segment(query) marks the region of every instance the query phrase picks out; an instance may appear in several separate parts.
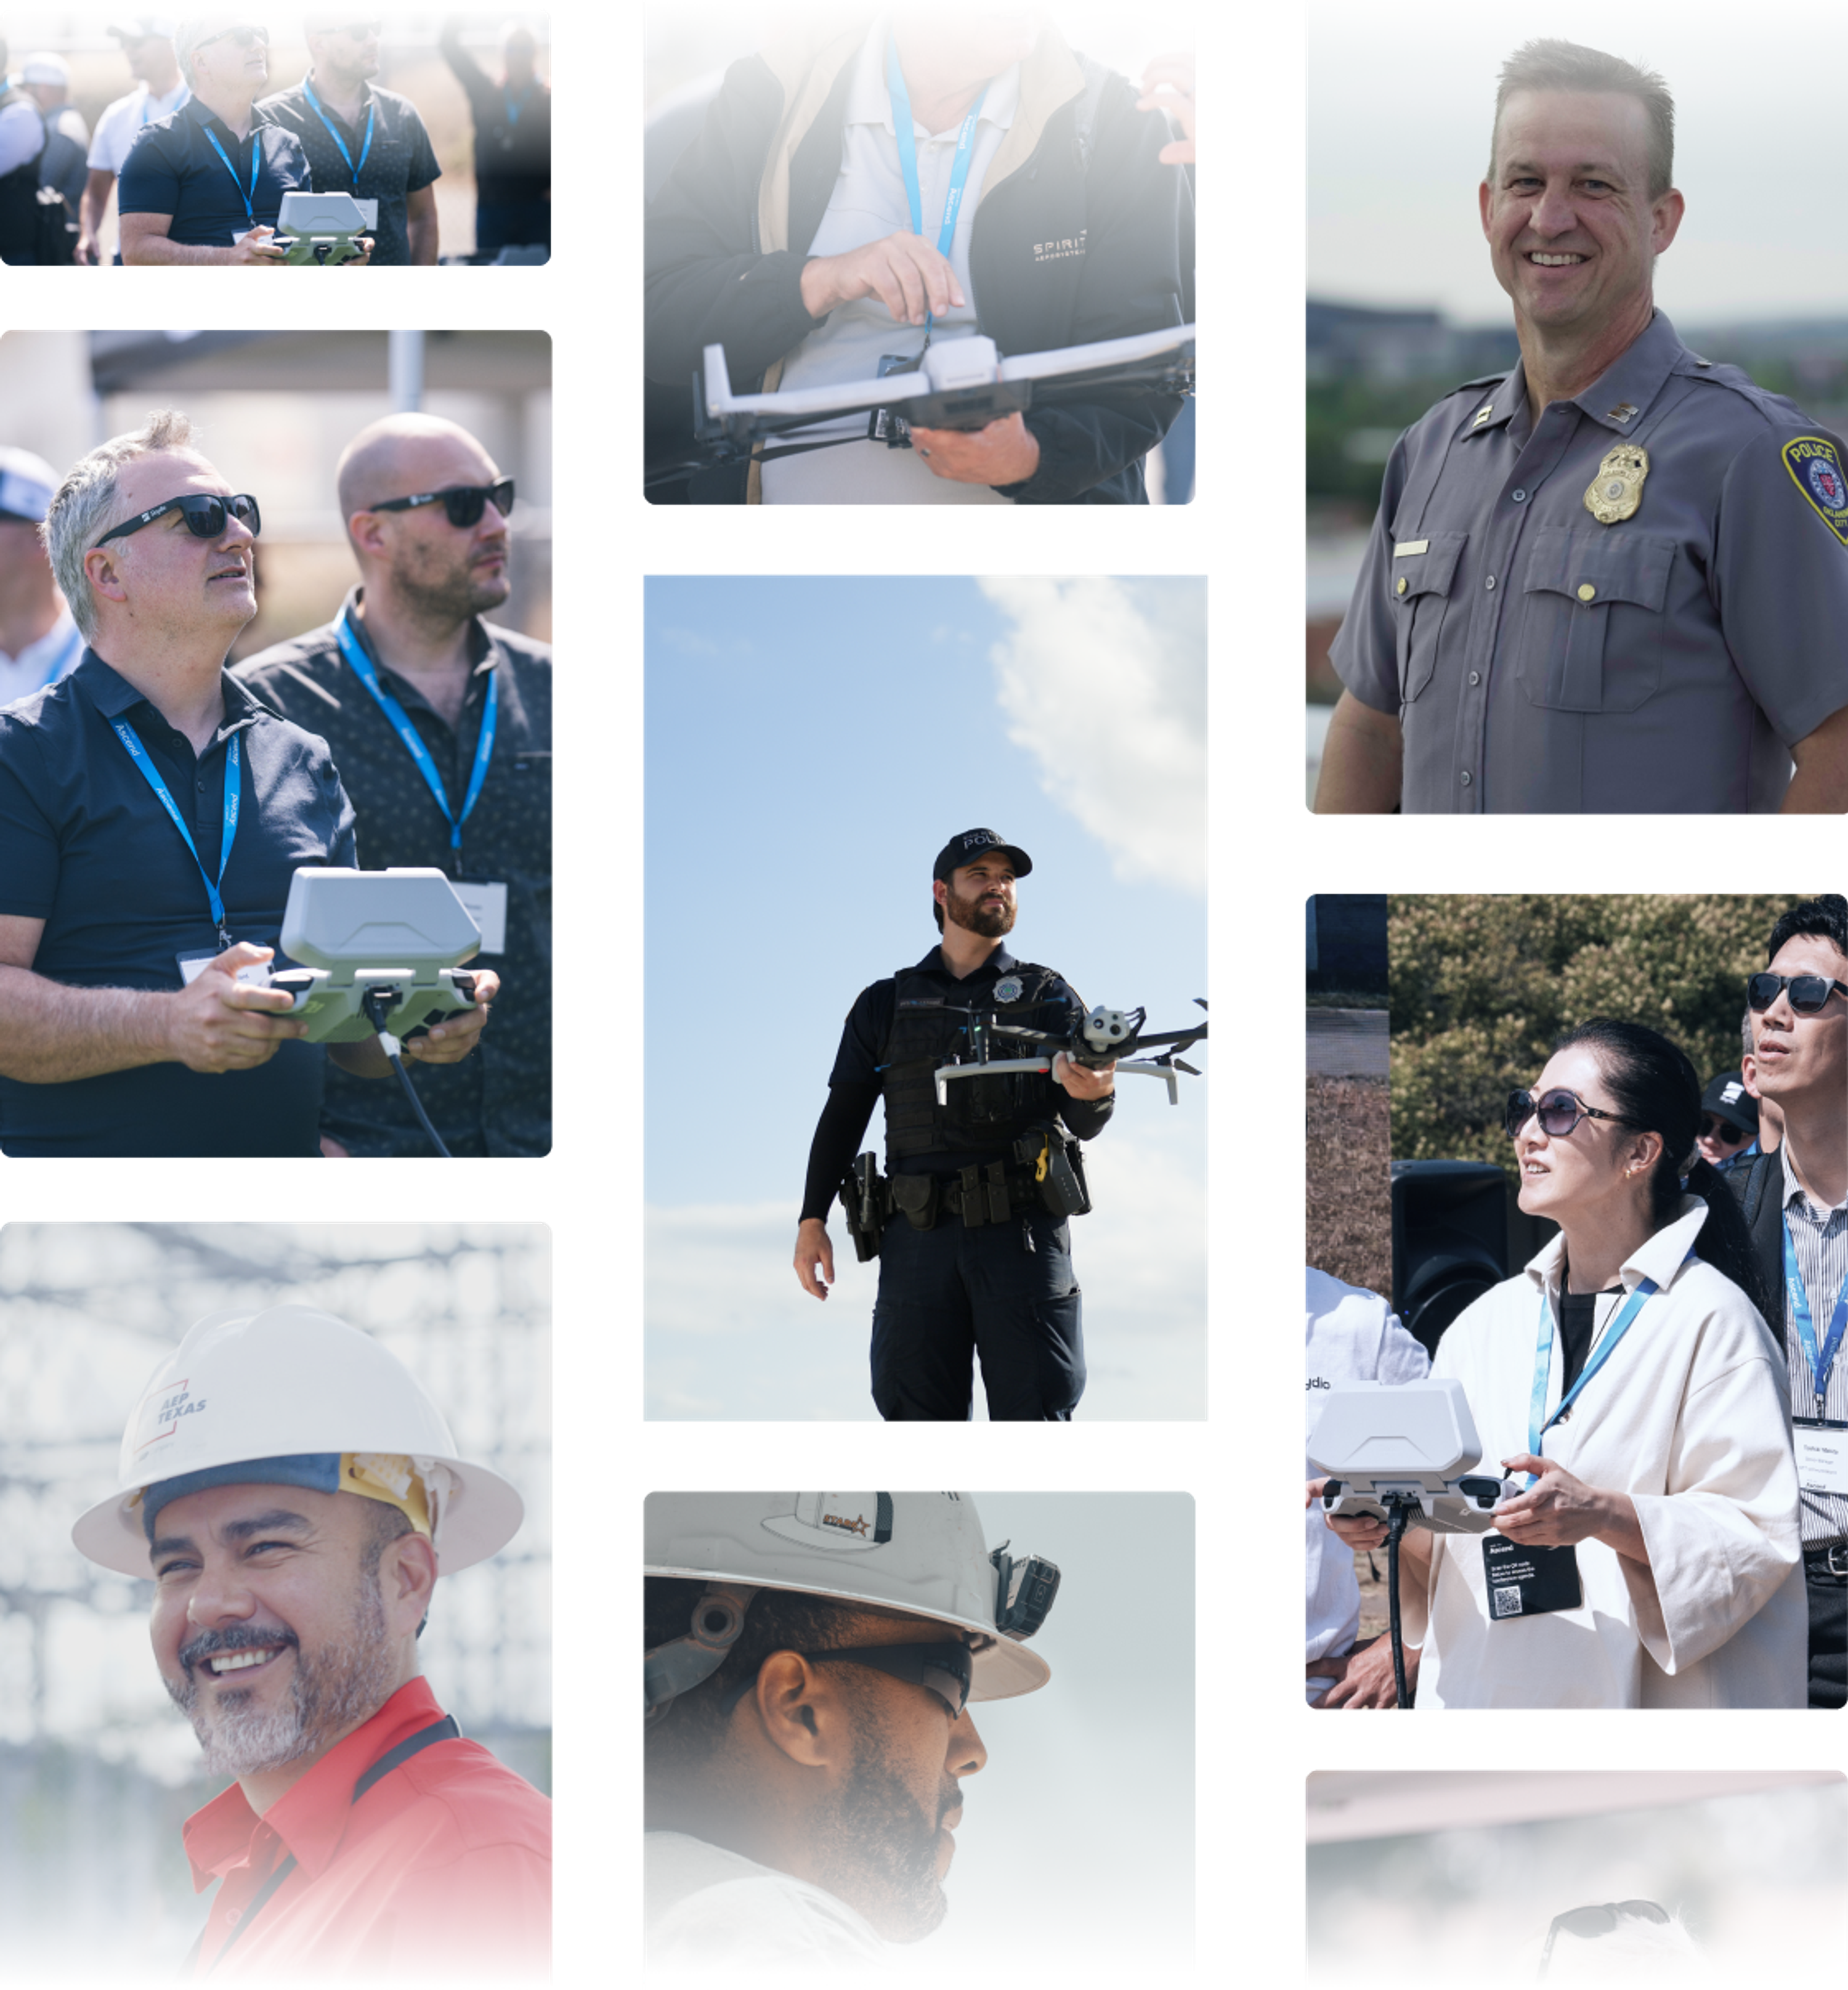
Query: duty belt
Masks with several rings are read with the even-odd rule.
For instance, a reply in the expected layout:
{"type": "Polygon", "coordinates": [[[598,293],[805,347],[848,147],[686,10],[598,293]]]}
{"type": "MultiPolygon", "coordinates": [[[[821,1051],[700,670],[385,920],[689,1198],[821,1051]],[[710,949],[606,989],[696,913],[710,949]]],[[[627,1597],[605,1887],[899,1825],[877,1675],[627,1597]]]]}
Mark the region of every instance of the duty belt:
{"type": "MultiPolygon", "coordinates": [[[[955,1170],[924,1173],[900,1173],[877,1180],[874,1156],[860,1156],[841,1193],[863,1260],[877,1251],[877,1238],[867,1246],[867,1210],[872,1207],[882,1221],[901,1214],[915,1230],[930,1230],[945,1215],[955,1216],[968,1229],[1005,1223],[1037,1211],[1060,1221],[1088,1213],[1091,1207],[1077,1143],[1052,1127],[1038,1125],[999,1152],[955,1170]]],[[[1023,1248],[1033,1250],[1031,1226],[1022,1231],[1023,1248]]]]}

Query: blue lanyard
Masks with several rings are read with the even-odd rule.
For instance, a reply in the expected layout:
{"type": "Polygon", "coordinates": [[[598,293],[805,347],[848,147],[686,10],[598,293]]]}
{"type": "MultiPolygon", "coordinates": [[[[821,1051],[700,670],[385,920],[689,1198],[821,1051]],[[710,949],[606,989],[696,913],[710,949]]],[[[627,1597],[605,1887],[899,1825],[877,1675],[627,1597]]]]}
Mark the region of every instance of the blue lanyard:
{"type": "Polygon", "coordinates": [[[309,80],[305,77],[302,86],[307,100],[338,148],[348,169],[356,193],[359,176],[366,164],[372,141],[376,107],[376,98],[368,104],[365,133],[358,165],[355,168],[346,144],[321,107],[309,80]]]}
{"type": "Polygon", "coordinates": [[[1812,1378],[1818,1417],[1823,1415],[1828,1380],[1848,1329],[1848,1279],[1836,1300],[1825,1343],[1819,1352],[1809,1298],[1799,1268],[1786,1214],[1782,1219],[1783,1246],[1788,1303],[1812,1378]]]}
{"type": "MultiPolygon", "coordinates": [[[[1578,1379],[1550,1417],[1545,1413],[1554,1335],[1552,1309],[1547,1294],[1542,1290],[1535,1370],[1531,1399],[1528,1450],[1531,1455],[1541,1456],[1544,1433],[1570,1408],[1595,1374],[1602,1369],[1648,1299],[1660,1289],[1652,1280],[1643,1279],[1606,1329],[1578,1379]]],[[[1529,1475],[1528,1486],[1536,1482],[1536,1475],[1529,1475]]]]}
{"type": "Polygon", "coordinates": [[[498,671],[490,671],[484,709],[470,779],[459,817],[452,812],[441,775],[421,736],[400,703],[383,686],[370,659],[353,630],[344,607],[337,624],[337,638],[348,663],[378,704],[406,749],[450,826],[450,847],[460,850],[462,827],[475,807],[486,778],[493,748],[497,717],[498,671]]]}
{"type": "Polygon", "coordinates": [[[515,98],[511,90],[504,85],[503,90],[504,100],[510,127],[517,126],[522,107],[521,103],[515,98]]]}
{"type": "MultiPolygon", "coordinates": [[[[911,107],[894,39],[889,37],[887,61],[887,79],[898,151],[904,176],[913,233],[924,235],[921,199],[911,107]]],[[[985,98],[985,86],[964,120],[955,155],[937,246],[941,255],[949,257],[964,193],[982,104],[985,98]]]]}
{"type": "Polygon", "coordinates": [[[112,727],[183,838],[205,885],[212,917],[222,947],[231,946],[221,888],[237,830],[241,793],[241,763],[239,736],[234,734],[229,745],[225,774],[222,838],[219,874],[215,881],[206,872],[192,833],[164,783],[131,725],[126,719],[111,720],[112,727]]]}
{"type": "Polygon", "coordinates": [[[238,173],[215,134],[208,127],[205,127],[205,134],[230,174],[246,208],[247,218],[254,227],[253,199],[260,166],[261,155],[258,129],[254,124],[251,133],[252,162],[251,184],[249,193],[246,192],[238,173]]]}

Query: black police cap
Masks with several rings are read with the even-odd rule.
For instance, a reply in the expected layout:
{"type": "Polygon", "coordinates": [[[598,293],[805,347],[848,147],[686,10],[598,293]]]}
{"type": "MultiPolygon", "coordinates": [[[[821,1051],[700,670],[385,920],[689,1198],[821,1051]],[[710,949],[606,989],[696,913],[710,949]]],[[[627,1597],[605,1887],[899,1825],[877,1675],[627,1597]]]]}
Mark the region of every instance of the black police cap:
{"type": "Polygon", "coordinates": [[[1026,853],[1017,846],[1009,844],[992,829],[976,828],[952,837],[937,857],[933,870],[933,879],[948,881],[955,870],[968,866],[991,849],[998,850],[1011,861],[1017,878],[1029,875],[1033,864],[1026,853]]]}

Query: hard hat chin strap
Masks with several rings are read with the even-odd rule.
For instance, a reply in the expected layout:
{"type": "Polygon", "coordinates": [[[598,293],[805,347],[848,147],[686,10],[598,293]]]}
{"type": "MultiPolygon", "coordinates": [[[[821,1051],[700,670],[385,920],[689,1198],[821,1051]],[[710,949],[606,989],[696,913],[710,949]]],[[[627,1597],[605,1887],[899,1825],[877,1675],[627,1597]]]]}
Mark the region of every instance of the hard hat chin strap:
{"type": "Polygon", "coordinates": [[[653,1723],[677,1696],[697,1687],[719,1669],[744,1627],[746,1614],[761,1586],[723,1582],[707,1584],[693,1611],[689,1632],[645,1654],[645,1723],[653,1723]]]}

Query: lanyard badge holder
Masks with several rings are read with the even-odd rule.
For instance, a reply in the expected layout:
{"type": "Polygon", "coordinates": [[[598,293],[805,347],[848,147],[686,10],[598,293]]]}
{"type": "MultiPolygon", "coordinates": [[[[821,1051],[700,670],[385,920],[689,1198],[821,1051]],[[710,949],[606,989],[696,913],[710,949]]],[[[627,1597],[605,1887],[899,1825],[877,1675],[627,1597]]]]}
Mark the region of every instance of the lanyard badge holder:
{"type": "MultiPolygon", "coordinates": [[[[913,115],[894,39],[887,39],[887,73],[895,140],[905,183],[912,233],[921,237],[924,233],[913,115]]],[[[966,115],[960,131],[937,243],[939,254],[949,259],[963,199],[982,103],[985,99],[985,87],[966,115]]],[[[884,441],[889,447],[910,447],[909,422],[886,408],[874,409],[869,419],[867,440],[884,441]]],[[[918,371],[930,347],[934,315],[927,310],[924,344],[914,355],[885,355],[880,358],[877,377],[882,379],[918,371]]]]}
{"type": "Polygon", "coordinates": [[[1812,1308],[1798,1262],[1787,1214],[1782,1221],[1787,1306],[1810,1377],[1813,1398],[1813,1415],[1793,1418],[1795,1447],[1800,1484],[1805,1492],[1848,1495],[1848,1424],[1826,1416],[1827,1386],[1848,1329],[1848,1280],[1837,1297],[1823,1342],[1819,1348],[1812,1308]]]}
{"type": "Polygon", "coordinates": [[[253,203],[261,164],[261,148],[259,128],[254,126],[250,134],[251,157],[250,186],[246,190],[239,172],[214,132],[206,127],[205,134],[232,178],[243,205],[250,229],[256,228],[253,203]]]}
{"type": "MultiPolygon", "coordinates": [[[[222,953],[235,944],[229,930],[222,887],[237,831],[241,798],[241,756],[239,737],[234,734],[228,745],[225,766],[219,861],[216,878],[206,871],[193,836],[165,783],[130,722],[120,718],[110,721],[113,729],[184,840],[204,883],[218,942],[216,953],[222,953]]],[[[215,953],[181,955],[177,958],[183,983],[189,983],[215,953]]],[[[260,970],[252,970],[239,978],[259,981],[263,978],[260,970]]]]}
{"type": "MultiPolygon", "coordinates": [[[[1582,1606],[1582,1588],[1574,1546],[1537,1547],[1517,1543],[1497,1533],[1483,1540],[1483,1574],[1491,1622],[1548,1614],[1582,1606]]],[[[1545,1409],[1554,1337],[1553,1314],[1549,1299],[1543,1290],[1528,1430],[1528,1452],[1539,1456],[1545,1431],[1565,1418],[1589,1381],[1605,1365],[1648,1300],[1660,1289],[1653,1282],[1644,1278],[1610,1323],[1577,1380],[1549,1418],[1545,1409]]],[[[1531,1489],[1538,1475],[1529,1475],[1526,1486],[1531,1489]]]]}

